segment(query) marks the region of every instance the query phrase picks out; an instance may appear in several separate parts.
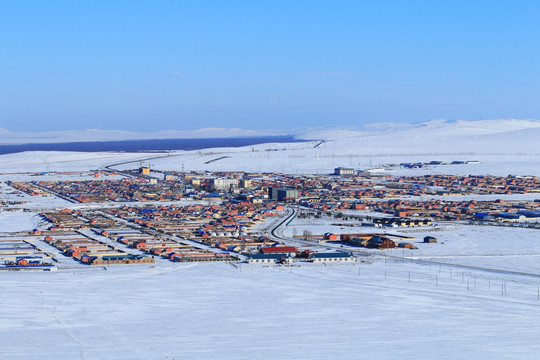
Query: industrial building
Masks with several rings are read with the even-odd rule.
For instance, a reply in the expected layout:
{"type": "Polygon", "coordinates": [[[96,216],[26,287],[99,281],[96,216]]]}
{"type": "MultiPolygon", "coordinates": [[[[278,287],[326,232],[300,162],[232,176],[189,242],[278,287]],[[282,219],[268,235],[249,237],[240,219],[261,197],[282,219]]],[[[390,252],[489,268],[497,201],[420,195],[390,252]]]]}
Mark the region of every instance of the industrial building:
{"type": "Polygon", "coordinates": [[[339,167],[334,169],[334,175],[343,176],[354,176],[355,174],[355,170],[352,168],[339,167]]]}

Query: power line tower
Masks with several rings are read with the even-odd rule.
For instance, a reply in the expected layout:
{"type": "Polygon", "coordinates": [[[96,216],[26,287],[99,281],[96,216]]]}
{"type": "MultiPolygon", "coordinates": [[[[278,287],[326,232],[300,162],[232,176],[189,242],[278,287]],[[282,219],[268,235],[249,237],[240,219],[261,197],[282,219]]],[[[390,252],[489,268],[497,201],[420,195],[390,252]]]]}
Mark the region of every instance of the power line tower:
{"type": "Polygon", "coordinates": [[[185,192],[185,176],[186,178],[185,172],[184,163],[182,160],[181,165],[181,184],[180,189],[182,196],[185,192]]]}

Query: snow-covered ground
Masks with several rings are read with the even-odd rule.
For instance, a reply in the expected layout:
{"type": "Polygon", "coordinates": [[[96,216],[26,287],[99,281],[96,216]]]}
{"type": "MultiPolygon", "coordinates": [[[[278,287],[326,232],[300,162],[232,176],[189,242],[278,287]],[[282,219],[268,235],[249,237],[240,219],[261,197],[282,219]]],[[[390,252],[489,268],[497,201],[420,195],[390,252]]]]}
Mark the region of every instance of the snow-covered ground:
{"type": "Polygon", "coordinates": [[[90,153],[78,152],[67,152],[53,151],[49,152],[43,151],[32,151],[19,153],[0,155],[1,173],[10,173],[29,172],[34,173],[54,171],[85,171],[95,169],[118,162],[135,160],[135,162],[156,156],[156,154],[99,152],[90,153]]]}
{"type": "Polygon", "coordinates": [[[28,211],[16,210],[17,211],[4,212],[0,212],[0,224],[2,224],[2,232],[9,232],[28,231],[33,229],[37,227],[42,220],[40,216],[33,212],[28,211]]]}
{"type": "Polygon", "coordinates": [[[493,278],[467,273],[462,279],[462,274],[445,268],[421,266],[415,264],[374,262],[370,264],[268,268],[241,266],[238,270],[227,264],[185,264],[156,267],[139,266],[52,273],[1,273],[0,341],[2,358],[16,359],[39,358],[128,359],[272,359],[277,358],[300,359],[398,359],[536,359],[540,350],[538,317],[540,302],[537,298],[537,284],[514,283],[512,278],[493,278]]]}
{"type": "Polygon", "coordinates": [[[402,162],[417,162],[467,160],[478,160],[481,164],[449,165],[436,166],[426,169],[408,169],[392,168],[390,174],[423,174],[428,173],[509,175],[507,174],[540,175],[540,120],[508,120],[454,121],[436,120],[424,123],[407,125],[383,124],[379,126],[365,126],[360,130],[311,130],[298,133],[298,137],[316,140],[300,143],[264,144],[235,148],[219,148],[191,151],[175,151],[168,154],[144,153],[117,153],[29,152],[0,156],[1,172],[46,171],[82,171],[122,162],[130,162],[115,168],[125,169],[138,167],[142,161],[156,169],[167,170],[203,170],[220,171],[225,170],[241,170],[253,172],[281,172],[318,174],[331,173],[335,167],[343,166],[364,169],[377,168],[385,164],[398,164],[402,162]]]}
{"type": "MultiPolygon", "coordinates": [[[[316,265],[307,263],[289,267],[200,263],[191,264],[160,261],[153,265],[94,267],[76,265],[53,272],[0,272],[0,359],[56,358],[83,359],[274,359],[371,359],[537,359],[540,351],[540,264],[539,230],[498,227],[456,225],[414,229],[393,229],[389,232],[416,237],[418,250],[371,250],[355,264],[316,265]],[[438,244],[419,243],[426,234],[438,237],[438,244]]],[[[382,125],[356,130],[330,131],[319,128],[303,135],[311,142],[175,152],[165,157],[161,154],[33,152],[0,156],[1,182],[17,177],[21,180],[55,179],[55,174],[35,177],[18,172],[84,171],[122,162],[119,169],[137,168],[142,160],[161,170],[234,170],[300,173],[331,173],[334,167],[374,168],[389,163],[441,160],[480,160],[480,164],[445,166],[427,169],[393,169],[391,174],[454,173],[459,174],[540,175],[540,122],[525,120],[466,122],[435,121],[413,125],[382,125]],[[205,165],[206,161],[226,157],[205,165]]],[[[17,207],[30,209],[0,212],[2,231],[28,230],[39,225],[38,209],[74,206],[61,199],[13,195],[8,185],[0,184],[1,201],[30,201],[17,207]]],[[[367,228],[334,226],[335,218],[306,224],[297,219],[283,233],[289,236],[307,229],[318,235],[327,231],[366,232],[367,228]]],[[[328,244],[325,248],[347,250],[339,245],[328,244]]]]}

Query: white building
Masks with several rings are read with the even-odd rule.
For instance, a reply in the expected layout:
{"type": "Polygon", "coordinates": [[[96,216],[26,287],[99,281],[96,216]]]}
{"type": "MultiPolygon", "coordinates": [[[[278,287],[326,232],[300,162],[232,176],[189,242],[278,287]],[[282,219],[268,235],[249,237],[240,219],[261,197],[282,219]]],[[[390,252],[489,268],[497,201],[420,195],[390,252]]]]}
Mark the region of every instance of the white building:
{"type": "Polygon", "coordinates": [[[339,167],[334,169],[334,175],[345,176],[353,176],[355,175],[355,171],[353,168],[349,168],[339,167]]]}
{"type": "Polygon", "coordinates": [[[311,261],[315,263],[328,262],[356,262],[357,260],[356,256],[351,252],[347,253],[315,253],[311,255],[311,261]]]}

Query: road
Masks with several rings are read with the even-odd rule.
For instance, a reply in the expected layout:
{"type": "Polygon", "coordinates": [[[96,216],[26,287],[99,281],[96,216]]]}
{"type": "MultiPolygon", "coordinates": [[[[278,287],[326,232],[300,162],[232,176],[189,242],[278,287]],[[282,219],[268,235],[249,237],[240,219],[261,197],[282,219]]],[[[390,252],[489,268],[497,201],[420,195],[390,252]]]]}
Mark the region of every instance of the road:
{"type": "Polygon", "coordinates": [[[514,275],[537,278],[540,278],[540,274],[514,271],[478,266],[458,264],[419,258],[421,257],[392,255],[384,253],[379,254],[372,251],[362,250],[356,247],[344,244],[331,244],[327,243],[323,244],[317,243],[312,241],[295,238],[290,238],[283,236],[284,228],[298,215],[298,210],[292,206],[287,208],[288,213],[285,218],[275,225],[270,231],[272,237],[289,245],[298,246],[308,246],[312,248],[317,248],[325,250],[334,250],[351,252],[358,256],[364,256],[377,257],[381,259],[391,259],[399,261],[408,261],[424,265],[436,265],[463,270],[478,271],[508,275],[514,275]]]}
{"type": "Polygon", "coordinates": [[[220,254],[223,253],[227,253],[242,260],[246,258],[244,255],[228,251],[224,251],[221,249],[205,245],[195,241],[174,234],[153,229],[142,226],[103,211],[98,211],[98,213],[103,216],[124,224],[126,227],[138,230],[142,233],[158,237],[164,237],[168,239],[172,240],[180,244],[188,245],[198,249],[211,252],[220,254]]]}
{"type": "Polygon", "coordinates": [[[57,197],[74,204],[79,204],[80,202],[67,196],[61,194],[53,190],[40,186],[39,184],[33,183],[32,185],[39,189],[52,194],[56,196],[57,197]]]}

